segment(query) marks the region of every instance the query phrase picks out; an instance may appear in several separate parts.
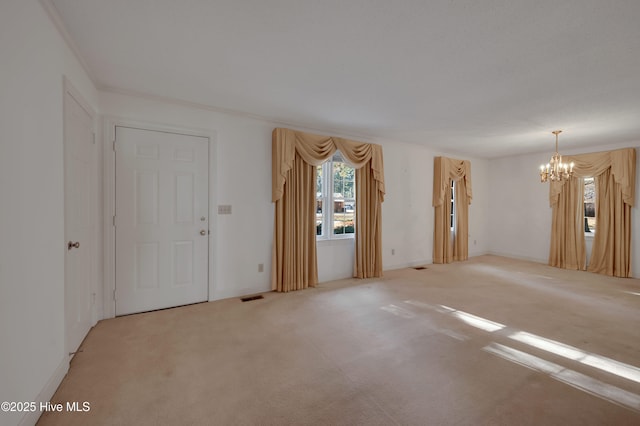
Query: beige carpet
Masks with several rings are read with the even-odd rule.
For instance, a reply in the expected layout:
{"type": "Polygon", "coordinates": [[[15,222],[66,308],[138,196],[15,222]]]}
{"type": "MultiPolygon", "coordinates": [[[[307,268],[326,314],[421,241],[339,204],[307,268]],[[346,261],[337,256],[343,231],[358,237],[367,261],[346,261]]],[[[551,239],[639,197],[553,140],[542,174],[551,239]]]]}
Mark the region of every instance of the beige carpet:
{"type": "Polygon", "coordinates": [[[44,413],[38,424],[42,425],[640,425],[640,305],[640,280],[613,278],[491,256],[482,256],[460,263],[386,272],[383,280],[346,280],[322,284],[318,288],[285,294],[267,293],[264,299],[242,303],[238,298],[101,321],[88,335],[52,402],[88,401],[91,411],[79,413],[44,413]]]}

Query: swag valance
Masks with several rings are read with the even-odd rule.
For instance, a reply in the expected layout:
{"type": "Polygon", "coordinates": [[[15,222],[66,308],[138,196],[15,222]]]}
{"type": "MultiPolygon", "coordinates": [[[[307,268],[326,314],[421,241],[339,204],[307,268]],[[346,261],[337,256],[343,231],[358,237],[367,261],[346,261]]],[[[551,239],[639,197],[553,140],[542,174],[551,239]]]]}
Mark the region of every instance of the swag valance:
{"type": "Polygon", "coordinates": [[[565,156],[564,162],[574,163],[574,176],[566,181],[550,183],[549,199],[552,210],[552,223],[549,265],[568,269],[587,270],[591,272],[621,277],[631,277],[631,208],[634,204],[635,188],[635,171],[636,161],[634,148],[627,148],[612,151],[565,156]],[[594,236],[589,264],[586,267],[586,248],[584,230],[584,192],[583,177],[594,177],[596,193],[595,209],[597,228],[594,236]]]}
{"type": "Polygon", "coordinates": [[[434,211],[434,238],[433,263],[449,263],[453,261],[462,261],[468,259],[468,207],[471,203],[472,197],[471,172],[471,163],[467,160],[460,160],[444,157],[434,157],[433,201],[434,211]],[[452,193],[451,188],[451,181],[456,182],[454,202],[456,207],[455,224],[455,231],[453,241],[451,241],[451,226],[450,222],[452,193]]]}
{"type": "Polygon", "coordinates": [[[447,197],[451,180],[456,181],[464,178],[468,204],[471,204],[472,196],[471,171],[471,163],[467,160],[460,160],[444,157],[436,157],[434,161],[434,173],[433,206],[436,207],[442,205],[445,200],[449,201],[451,197],[447,197]]]}
{"type": "Polygon", "coordinates": [[[272,202],[278,201],[283,196],[287,172],[292,169],[296,153],[300,155],[303,161],[313,166],[318,166],[328,159],[338,150],[345,156],[348,161],[355,169],[359,169],[370,161],[373,178],[376,180],[381,202],[383,201],[385,192],[382,149],[380,145],[359,142],[341,138],[317,135],[284,128],[277,128],[273,130],[272,183],[272,202]]]}
{"type": "Polygon", "coordinates": [[[316,213],[316,168],[333,155],[337,149],[356,170],[356,188],[354,278],[382,277],[381,224],[381,205],[385,195],[382,146],[354,141],[341,138],[322,136],[277,127],[272,133],[272,200],[275,204],[275,217],[272,262],[272,289],[284,292],[316,286],[317,280],[316,237],[315,217],[316,213]]]}
{"type": "MultiPolygon", "coordinates": [[[[592,177],[599,176],[609,168],[614,181],[619,185],[623,200],[627,204],[634,207],[635,185],[635,148],[626,148],[612,151],[582,154],[570,156],[564,156],[563,162],[568,163],[574,162],[574,175],[579,178],[586,177],[592,177]]],[[[558,203],[559,196],[566,182],[563,181],[559,182],[551,182],[549,196],[550,206],[552,207],[558,203]]]]}

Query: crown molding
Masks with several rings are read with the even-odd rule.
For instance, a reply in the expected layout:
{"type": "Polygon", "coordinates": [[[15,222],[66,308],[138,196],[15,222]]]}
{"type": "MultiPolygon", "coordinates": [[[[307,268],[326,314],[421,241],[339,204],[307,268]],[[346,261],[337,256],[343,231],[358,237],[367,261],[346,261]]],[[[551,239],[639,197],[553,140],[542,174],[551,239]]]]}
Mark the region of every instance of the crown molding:
{"type": "Polygon", "coordinates": [[[68,31],[57,9],[51,0],[39,0],[39,2],[47,14],[49,18],[83,69],[95,87],[98,88],[99,86],[94,76],[91,72],[78,47],[68,31]]]}
{"type": "Polygon", "coordinates": [[[434,156],[439,155],[453,157],[458,157],[462,159],[490,159],[489,157],[479,156],[460,151],[448,150],[444,147],[423,145],[397,138],[390,139],[363,133],[348,132],[328,126],[321,127],[311,124],[286,120],[279,118],[244,112],[244,111],[221,107],[165,96],[156,95],[134,90],[102,85],[98,85],[97,89],[102,92],[116,94],[129,97],[194,109],[209,111],[236,117],[256,120],[277,127],[285,127],[293,130],[353,140],[367,143],[402,144],[427,149],[434,152],[434,156]]]}
{"type": "Polygon", "coordinates": [[[98,85],[97,89],[103,92],[117,94],[125,96],[174,105],[189,108],[209,111],[242,118],[252,119],[273,125],[276,127],[285,127],[300,131],[323,134],[348,139],[361,140],[367,142],[374,142],[376,137],[368,134],[346,133],[342,130],[329,127],[318,127],[314,125],[277,118],[243,111],[200,103],[166,96],[156,95],[129,89],[124,89],[116,87],[103,85],[98,85]]]}

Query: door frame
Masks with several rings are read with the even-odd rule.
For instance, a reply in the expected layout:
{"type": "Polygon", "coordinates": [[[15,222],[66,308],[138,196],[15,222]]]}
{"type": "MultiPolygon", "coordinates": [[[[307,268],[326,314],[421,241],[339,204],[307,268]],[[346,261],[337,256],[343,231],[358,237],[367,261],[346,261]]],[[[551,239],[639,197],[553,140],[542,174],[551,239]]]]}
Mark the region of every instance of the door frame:
{"type": "MultiPolygon", "coordinates": [[[[100,318],[100,314],[98,310],[98,300],[97,296],[101,288],[100,265],[100,197],[99,193],[100,185],[100,175],[99,171],[95,173],[95,186],[91,189],[95,195],[91,201],[94,217],[95,234],[91,235],[91,241],[86,242],[93,246],[93,268],[89,292],[91,299],[90,327],[94,326],[100,318]]],[[[66,117],[68,113],[66,103],[66,95],[71,96],[78,104],[90,117],[93,136],[93,143],[95,146],[91,161],[97,170],[100,163],[100,155],[97,140],[97,127],[96,112],[75,87],[66,75],[63,78],[63,153],[66,148],[67,138],[66,117]]],[[[67,354],[69,347],[69,343],[68,326],[66,322],[66,309],[65,307],[64,346],[64,350],[67,354]]],[[[66,193],[64,199],[64,245],[67,241],[67,214],[66,193]]],[[[66,257],[67,255],[65,248],[65,290],[64,294],[66,306],[66,294],[68,274],[66,257]]],[[[63,169],[66,175],[66,155],[63,155],[63,169]]],[[[63,182],[63,191],[66,191],[66,182],[63,182]]]]}
{"type": "Polygon", "coordinates": [[[214,292],[216,264],[217,216],[214,216],[213,206],[216,205],[216,197],[217,169],[216,165],[217,151],[217,136],[215,131],[210,129],[198,129],[139,121],[113,116],[103,116],[103,186],[104,218],[103,222],[104,242],[104,268],[103,287],[104,319],[115,317],[115,291],[116,287],[115,278],[116,274],[115,253],[116,248],[114,219],[116,199],[115,188],[115,153],[114,146],[116,135],[116,127],[124,127],[150,131],[173,133],[207,138],[209,142],[209,149],[208,168],[209,176],[208,187],[209,203],[208,208],[210,237],[208,241],[208,280],[207,287],[208,291],[207,300],[211,302],[214,292]]]}

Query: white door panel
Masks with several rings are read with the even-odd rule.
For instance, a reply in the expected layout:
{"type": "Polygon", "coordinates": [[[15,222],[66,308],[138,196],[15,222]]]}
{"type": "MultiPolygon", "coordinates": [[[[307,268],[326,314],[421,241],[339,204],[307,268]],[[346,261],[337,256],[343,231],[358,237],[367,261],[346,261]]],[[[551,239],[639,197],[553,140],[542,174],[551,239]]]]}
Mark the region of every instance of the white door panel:
{"type": "Polygon", "coordinates": [[[93,170],[94,155],[93,118],[67,90],[65,90],[64,107],[64,134],[65,242],[67,246],[65,261],[65,343],[68,353],[74,353],[78,348],[91,327],[91,316],[93,299],[92,280],[95,266],[94,237],[96,230],[95,212],[92,206],[95,195],[92,189],[96,187],[93,170]]]}
{"type": "Polygon", "coordinates": [[[208,300],[208,241],[209,237],[208,164],[208,138],[122,127],[116,127],[116,316],[204,301],[208,300]]]}

